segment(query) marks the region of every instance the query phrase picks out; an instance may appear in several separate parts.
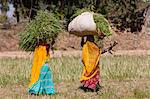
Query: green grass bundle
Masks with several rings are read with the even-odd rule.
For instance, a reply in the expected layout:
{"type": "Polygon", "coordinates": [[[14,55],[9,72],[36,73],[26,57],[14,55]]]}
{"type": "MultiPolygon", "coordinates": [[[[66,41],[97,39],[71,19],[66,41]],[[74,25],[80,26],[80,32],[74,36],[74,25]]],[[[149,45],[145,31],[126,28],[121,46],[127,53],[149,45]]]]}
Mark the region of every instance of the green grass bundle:
{"type": "Polygon", "coordinates": [[[20,33],[20,48],[26,51],[34,51],[35,48],[39,40],[41,40],[48,44],[52,45],[54,41],[58,34],[59,33],[63,31],[63,26],[60,22],[60,20],[55,17],[55,14],[51,13],[50,14],[47,10],[45,11],[41,10],[39,11],[38,11],[37,15],[34,20],[31,21],[27,26],[24,32],[20,33]]]}
{"type": "Polygon", "coordinates": [[[93,16],[94,20],[96,24],[97,29],[98,29],[107,37],[111,35],[112,34],[110,30],[111,30],[110,26],[108,22],[104,17],[103,15],[95,13],[93,16]]]}
{"type": "MultiPolygon", "coordinates": [[[[96,24],[96,28],[97,26],[98,31],[102,32],[106,37],[110,36],[112,33],[111,34],[111,29],[109,23],[106,18],[102,15],[98,13],[94,13],[93,16],[94,21],[96,24]]],[[[80,9],[76,11],[76,13],[70,18],[72,19],[78,16],[79,15],[80,15],[84,12],[93,12],[88,8],[82,8],[84,9],[80,9]]]]}

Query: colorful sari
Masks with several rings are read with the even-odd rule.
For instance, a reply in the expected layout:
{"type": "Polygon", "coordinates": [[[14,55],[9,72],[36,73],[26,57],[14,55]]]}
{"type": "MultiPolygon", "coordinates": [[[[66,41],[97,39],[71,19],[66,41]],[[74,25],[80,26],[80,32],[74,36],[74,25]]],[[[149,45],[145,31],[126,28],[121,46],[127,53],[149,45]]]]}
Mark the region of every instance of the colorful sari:
{"type": "Polygon", "coordinates": [[[96,86],[99,86],[100,73],[99,66],[99,62],[101,53],[99,47],[98,49],[97,45],[92,42],[88,41],[83,45],[82,54],[82,61],[84,65],[82,74],[80,79],[82,86],[82,87],[94,90],[98,87],[96,86]]]}
{"type": "Polygon", "coordinates": [[[49,59],[49,55],[47,55],[46,46],[44,46],[40,45],[40,46],[35,48],[34,55],[33,63],[32,67],[31,78],[29,85],[28,93],[29,92],[31,94],[54,94],[55,92],[54,88],[54,84],[52,80],[52,74],[48,64],[49,59]]]}

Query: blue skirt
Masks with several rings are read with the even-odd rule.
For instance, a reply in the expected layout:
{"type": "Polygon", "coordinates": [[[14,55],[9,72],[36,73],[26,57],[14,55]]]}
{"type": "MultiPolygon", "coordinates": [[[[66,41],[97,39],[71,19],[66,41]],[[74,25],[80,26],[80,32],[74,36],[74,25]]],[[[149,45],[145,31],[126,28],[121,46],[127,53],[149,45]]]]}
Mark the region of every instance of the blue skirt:
{"type": "Polygon", "coordinates": [[[54,84],[52,80],[52,74],[50,68],[48,66],[48,62],[44,62],[46,63],[42,66],[40,73],[40,75],[38,81],[31,86],[28,90],[29,93],[32,94],[54,94],[55,93],[54,84]]]}

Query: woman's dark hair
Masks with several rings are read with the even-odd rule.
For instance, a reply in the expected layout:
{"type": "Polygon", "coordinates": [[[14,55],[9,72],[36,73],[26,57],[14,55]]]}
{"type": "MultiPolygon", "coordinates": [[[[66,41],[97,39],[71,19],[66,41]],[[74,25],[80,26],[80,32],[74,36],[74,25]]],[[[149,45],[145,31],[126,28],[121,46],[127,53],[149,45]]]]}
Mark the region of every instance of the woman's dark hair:
{"type": "Polygon", "coordinates": [[[83,46],[87,41],[94,42],[94,36],[92,35],[87,35],[83,37],[82,36],[81,44],[82,48],[83,46]],[[86,36],[86,40],[84,39],[86,36]]]}
{"type": "Polygon", "coordinates": [[[37,46],[41,45],[46,47],[47,55],[48,55],[50,47],[50,44],[47,44],[45,39],[37,39],[37,46]]]}
{"type": "Polygon", "coordinates": [[[48,44],[44,45],[46,46],[47,55],[48,55],[50,47],[50,45],[48,44]]]}
{"type": "Polygon", "coordinates": [[[94,42],[94,36],[92,35],[87,35],[86,38],[87,36],[86,41],[94,42]]]}
{"type": "Polygon", "coordinates": [[[37,46],[41,45],[45,45],[46,43],[46,39],[41,39],[37,38],[37,46]]]}

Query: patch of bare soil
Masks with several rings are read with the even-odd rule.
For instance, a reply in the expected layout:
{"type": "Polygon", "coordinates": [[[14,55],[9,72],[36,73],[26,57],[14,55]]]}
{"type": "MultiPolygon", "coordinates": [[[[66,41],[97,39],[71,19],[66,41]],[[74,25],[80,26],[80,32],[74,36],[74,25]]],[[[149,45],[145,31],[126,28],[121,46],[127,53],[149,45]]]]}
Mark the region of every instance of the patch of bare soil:
{"type": "Polygon", "coordinates": [[[73,50],[73,49],[77,50],[81,49],[80,43],[81,41],[81,37],[78,37],[74,35],[67,33],[69,32],[63,32],[65,33],[60,33],[60,35],[58,35],[58,37],[54,46],[56,49],[63,50],[73,50]]]}
{"type": "MultiPolygon", "coordinates": [[[[33,58],[33,53],[29,52],[15,51],[3,51],[5,52],[0,52],[0,58],[33,58]]],[[[118,50],[116,51],[112,53],[114,54],[106,53],[101,56],[105,56],[109,55],[113,56],[118,55],[138,55],[136,56],[141,55],[150,55],[150,50],[118,50]]],[[[65,50],[67,51],[61,50],[56,50],[58,51],[54,51],[54,54],[51,50],[50,53],[50,57],[60,57],[64,56],[71,57],[81,57],[82,53],[82,51],[80,50],[69,50],[71,51],[65,50]]]]}
{"type": "Polygon", "coordinates": [[[105,46],[109,45],[111,43],[109,42],[117,41],[118,43],[118,45],[113,48],[116,50],[149,50],[150,48],[150,35],[144,32],[144,29],[143,32],[137,33],[124,32],[120,32],[117,30],[113,30],[115,31],[112,36],[104,40],[105,46]]]}
{"type": "MultiPolygon", "coordinates": [[[[149,35],[143,31],[139,33],[121,32],[115,29],[113,29],[114,31],[113,35],[110,37],[105,39],[104,42],[104,47],[108,47],[111,42],[116,41],[118,42],[118,45],[113,49],[118,50],[150,50],[150,35],[149,35]]],[[[25,26],[25,23],[20,23],[15,26],[12,26],[11,29],[5,30],[0,29],[0,51],[16,51],[20,50],[19,47],[19,32],[23,31],[25,26]]],[[[76,37],[78,36],[71,35],[67,32],[64,32],[59,34],[55,44],[54,47],[55,49],[60,50],[81,50],[80,41],[81,43],[81,37],[76,37]]]]}
{"type": "MultiPolygon", "coordinates": [[[[109,46],[109,44],[115,42],[113,41],[117,41],[118,43],[118,45],[114,47],[114,50],[150,50],[150,35],[146,34],[148,33],[143,32],[137,33],[123,32],[119,32],[119,31],[114,29],[114,31],[115,31],[111,37],[107,38],[105,38],[104,43],[104,48],[109,46]]],[[[80,50],[81,48],[80,44],[81,40],[81,37],[77,37],[73,35],[69,35],[69,33],[65,32],[58,36],[58,39],[56,41],[55,48],[61,50],[73,50],[71,49],[80,50]]]]}
{"type": "Polygon", "coordinates": [[[19,40],[19,32],[23,31],[25,25],[23,24],[25,23],[20,23],[14,26],[12,26],[8,29],[0,29],[0,51],[13,51],[18,50],[19,40]]]}

